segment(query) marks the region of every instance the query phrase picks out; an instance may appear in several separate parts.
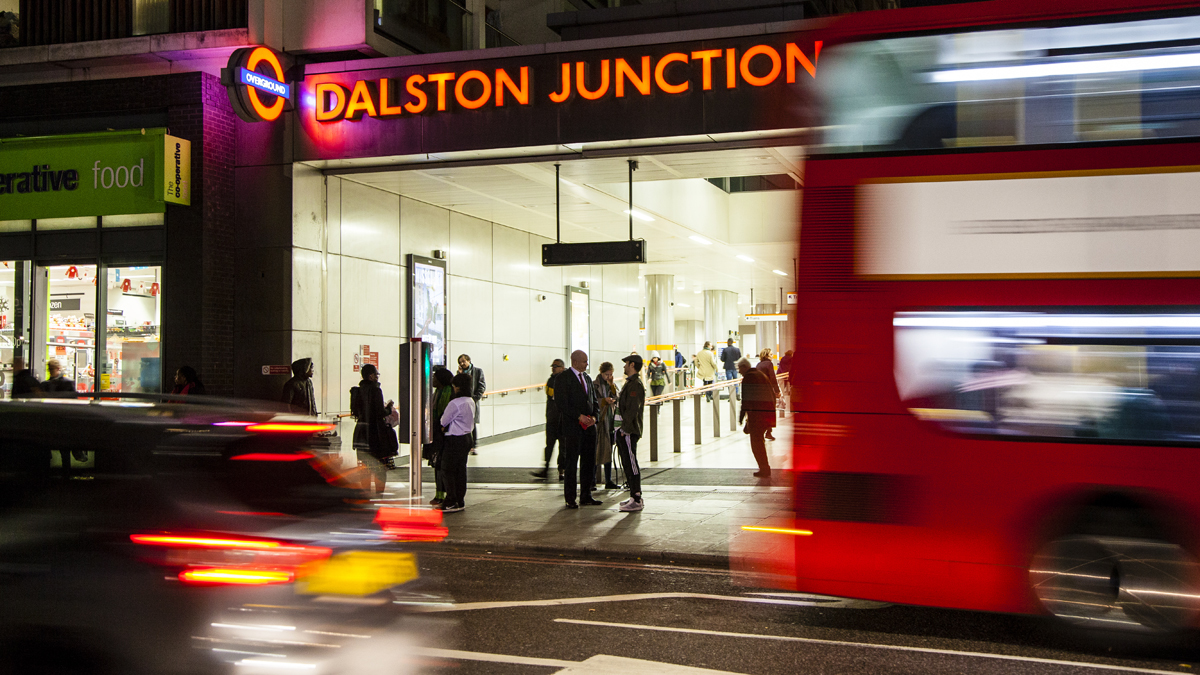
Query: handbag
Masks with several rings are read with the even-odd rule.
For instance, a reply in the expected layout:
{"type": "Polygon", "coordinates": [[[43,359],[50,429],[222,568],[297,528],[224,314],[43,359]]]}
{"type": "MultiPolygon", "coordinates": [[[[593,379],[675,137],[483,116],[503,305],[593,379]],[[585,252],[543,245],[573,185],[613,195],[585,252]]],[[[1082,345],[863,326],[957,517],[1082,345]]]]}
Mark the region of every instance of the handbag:
{"type": "Polygon", "coordinates": [[[385,416],[383,420],[389,428],[394,428],[398,426],[399,420],[400,415],[398,409],[393,409],[392,412],[385,416]]]}

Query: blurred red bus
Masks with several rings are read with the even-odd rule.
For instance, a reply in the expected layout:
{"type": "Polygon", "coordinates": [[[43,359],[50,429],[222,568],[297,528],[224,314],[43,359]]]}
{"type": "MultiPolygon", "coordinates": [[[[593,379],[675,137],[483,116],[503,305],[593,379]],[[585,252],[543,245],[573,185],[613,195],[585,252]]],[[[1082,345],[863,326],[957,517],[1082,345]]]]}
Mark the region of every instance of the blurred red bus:
{"type": "Polygon", "coordinates": [[[1050,613],[1083,625],[1144,629],[1196,624],[1200,609],[1200,480],[1200,142],[1200,10],[1182,1],[995,2],[851,15],[831,24],[816,74],[826,113],[822,137],[806,165],[800,236],[795,393],[796,529],[794,587],[822,594],[922,605],[1021,613],[1050,613]]]}

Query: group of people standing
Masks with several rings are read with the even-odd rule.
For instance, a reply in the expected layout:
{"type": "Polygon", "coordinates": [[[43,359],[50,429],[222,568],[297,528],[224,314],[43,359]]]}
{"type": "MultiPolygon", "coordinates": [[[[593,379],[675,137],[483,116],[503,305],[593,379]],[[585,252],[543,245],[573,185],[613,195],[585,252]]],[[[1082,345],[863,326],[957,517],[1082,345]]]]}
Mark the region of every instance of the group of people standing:
{"type": "Polygon", "coordinates": [[[551,363],[551,374],[546,385],[546,445],[543,469],[532,474],[539,478],[548,478],[555,444],[559,445],[558,476],[564,483],[564,496],[567,509],[603,504],[591,494],[603,474],[605,489],[614,490],[620,487],[613,479],[614,446],[617,460],[624,468],[631,497],[618,506],[623,512],[635,512],[643,509],[640,466],[637,460],[637,443],[641,436],[646,390],[640,376],[645,364],[640,355],[632,354],[623,359],[625,382],[618,392],[614,380],[614,365],[608,362],[602,363],[594,380],[587,374],[588,356],[583,350],[571,353],[571,367],[567,368],[560,358],[551,363]]]}

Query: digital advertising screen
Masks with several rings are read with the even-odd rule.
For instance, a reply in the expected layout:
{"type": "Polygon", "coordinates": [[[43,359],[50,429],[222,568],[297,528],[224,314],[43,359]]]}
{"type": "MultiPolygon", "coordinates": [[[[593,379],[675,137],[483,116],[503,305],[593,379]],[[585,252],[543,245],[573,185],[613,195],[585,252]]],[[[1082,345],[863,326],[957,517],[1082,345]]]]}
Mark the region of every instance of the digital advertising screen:
{"type": "Polygon", "coordinates": [[[445,261],[409,255],[408,260],[410,281],[408,291],[409,337],[420,338],[431,345],[431,360],[433,365],[447,365],[447,273],[445,261]]]}

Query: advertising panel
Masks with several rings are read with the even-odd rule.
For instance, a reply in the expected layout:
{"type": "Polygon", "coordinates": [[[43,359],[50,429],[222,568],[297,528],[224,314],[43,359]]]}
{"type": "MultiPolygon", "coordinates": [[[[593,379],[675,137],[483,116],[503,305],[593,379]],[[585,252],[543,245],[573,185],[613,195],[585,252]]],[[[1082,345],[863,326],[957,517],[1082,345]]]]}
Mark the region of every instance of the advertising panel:
{"type": "Polygon", "coordinates": [[[409,254],[408,261],[410,282],[408,288],[409,338],[418,338],[431,345],[431,365],[447,365],[447,285],[445,261],[409,254]]]}
{"type": "Polygon", "coordinates": [[[190,141],[166,136],[164,128],[29,138],[0,139],[0,220],[154,213],[164,213],[168,183],[172,188],[170,202],[190,204],[190,141]]]}
{"type": "Polygon", "coordinates": [[[579,350],[590,353],[590,292],[586,289],[567,285],[566,289],[567,305],[567,341],[569,353],[579,350]]]}

